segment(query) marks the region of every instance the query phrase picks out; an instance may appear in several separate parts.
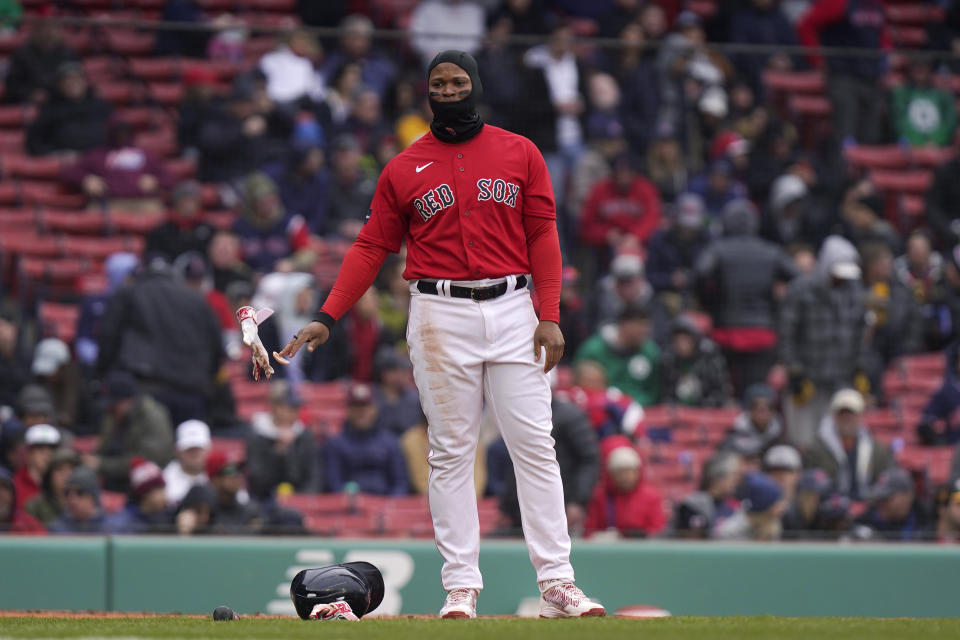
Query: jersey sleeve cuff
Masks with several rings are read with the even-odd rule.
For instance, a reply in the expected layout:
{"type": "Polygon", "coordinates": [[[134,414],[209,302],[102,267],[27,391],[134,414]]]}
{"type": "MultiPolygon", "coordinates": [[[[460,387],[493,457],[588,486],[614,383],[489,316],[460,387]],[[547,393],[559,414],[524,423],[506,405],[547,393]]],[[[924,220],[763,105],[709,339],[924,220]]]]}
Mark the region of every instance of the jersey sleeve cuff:
{"type": "Polygon", "coordinates": [[[316,314],[314,318],[315,321],[319,322],[324,325],[331,331],[336,322],[336,319],[328,313],[321,311],[316,314]]]}

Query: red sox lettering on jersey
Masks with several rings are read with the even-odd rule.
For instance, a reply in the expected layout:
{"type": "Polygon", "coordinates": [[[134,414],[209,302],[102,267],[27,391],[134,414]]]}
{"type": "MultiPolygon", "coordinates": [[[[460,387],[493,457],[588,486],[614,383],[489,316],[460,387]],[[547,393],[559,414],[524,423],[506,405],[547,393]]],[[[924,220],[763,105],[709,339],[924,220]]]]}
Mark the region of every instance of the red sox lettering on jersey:
{"type": "Polygon", "coordinates": [[[486,124],[483,134],[461,144],[449,144],[426,135],[391,161],[383,171],[371,208],[370,218],[361,233],[361,237],[390,251],[398,251],[404,238],[409,238],[405,279],[429,278],[472,279],[501,277],[510,274],[531,273],[522,220],[527,217],[555,219],[552,187],[541,155],[531,141],[486,124]]]}

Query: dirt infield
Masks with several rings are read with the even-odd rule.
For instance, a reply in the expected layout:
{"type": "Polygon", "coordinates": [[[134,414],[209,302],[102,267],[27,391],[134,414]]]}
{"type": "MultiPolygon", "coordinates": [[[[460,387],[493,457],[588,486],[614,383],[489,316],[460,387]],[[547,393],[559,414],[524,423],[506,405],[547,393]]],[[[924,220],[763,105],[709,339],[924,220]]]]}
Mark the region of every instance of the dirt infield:
{"type": "MultiPolygon", "coordinates": [[[[103,611],[87,610],[82,611],[36,610],[0,610],[0,618],[28,617],[33,618],[86,619],[158,618],[187,618],[202,619],[211,618],[213,615],[170,613],[140,612],[103,611]]],[[[241,615],[241,619],[270,619],[287,620],[296,618],[291,616],[275,615],[258,613],[247,615],[241,615]]],[[[402,615],[400,616],[380,616],[375,619],[382,620],[411,619],[426,620],[436,618],[436,616],[426,615],[402,615]]],[[[517,616],[482,616],[480,617],[511,619],[517,616]]]]}

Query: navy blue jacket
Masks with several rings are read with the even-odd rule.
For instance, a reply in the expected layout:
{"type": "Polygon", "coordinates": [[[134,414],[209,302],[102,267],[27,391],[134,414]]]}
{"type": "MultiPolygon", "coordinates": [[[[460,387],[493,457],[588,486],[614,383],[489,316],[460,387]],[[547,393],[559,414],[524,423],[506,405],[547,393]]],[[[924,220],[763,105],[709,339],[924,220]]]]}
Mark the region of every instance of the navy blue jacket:
{"type": "Polygon", "coordinates": [[[396,437],[378,424],[366,432],[355,429],[347,421],[342,432],[328,441],[324,451],[325,490],[336,493],[342,492],[346,483],[355,482],[360,492],[378,495],[404,495],[409,493],[409,482],[403,454],[396,437]]]}

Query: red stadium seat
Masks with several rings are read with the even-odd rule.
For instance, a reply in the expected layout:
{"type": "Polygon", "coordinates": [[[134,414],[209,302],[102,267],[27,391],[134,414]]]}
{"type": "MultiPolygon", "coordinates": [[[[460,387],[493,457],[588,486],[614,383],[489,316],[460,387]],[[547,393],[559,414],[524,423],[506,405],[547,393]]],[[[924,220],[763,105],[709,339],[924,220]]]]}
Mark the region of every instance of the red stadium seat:
{"type": "Polygon", "coordinates": [[[929,4],[911,3],[912,4],[890,5],[886,6],[885,11],[887,20],[893,24],[900,24],[923,25],[933,22],[937,22],[943,18],[943,10],[938,7],[929,4]]]}
{"type": "Polygon", "coordinates": [[[891,409],[874,409],[864,413],[863,418],[864,424],[874,432],[886,432],[899,431],[901,427],[901,419],[899,413],[891,409]]]}
{"type": "Polygon", "coordinates": [[[39,235],[35,232],[14,233],[6,231],[0,235],[0,252],[12,255],[22,255],[45,258],[51,258],[61,255],[61,243],[59,238],[45,235],[39,235]]]}
{"type": "Polygon", "coordinates": [[[31,232],[35,230],[37,225],[37,217],[34,211],[27,209],[0,209],[0,229],[3,233],[16,232],[31,232]]]}
{"type": "Polygon", "coordinates": [[[270,11],[280,13],[293,13],[296,7],[296,0],[248,0],[248,7],[253,10],[266,11],[270,11]]]}
{"type": "Polygon", "coordinates": [[[228,230],[233,227],[237,217],[236,212],[224,211],[206,211],[203,215],[203,220],[215,228],[222,230],[228,230]]]}
{"type": "Polygon", "coordinates": [[[197,169],[197,164],[195,160],[186,158],[175,158],[164,161],[164,166],[173,180],[178,181],[195,178],[197,169]]]}
{"type": "Polygon", "coordinates": [[[62,209],[76,210],[82,208],[88,203],[85,195],[67,191],[57,182],[20,180],[20,196],[23,202],[27,204],[62,209]]]}
{"type": "Polygon", "coordinates": [[[24,178],[44,180],[55,180],[59,177],[62,164],[60,158],[56,156],[36,157],[10,154],[4,156],[0,162],[0,169],[5,178],[24,178]]]}
{"type": "Polygon", "coordinates": [[[238,461],[246,460],[246,444],[244,440],[232,438],[220,438],[214,437],[212,440],[211,449],[214,451],[220,451],[224,452],[229,460],[238,461]]]}
{"type": "Polygon", "coordinates": [[[0,181],[0,206],[5,205],[12,205],[18,203],[21,197],[21,193],[19,184],[8,181],[0,181]]]}
{"type": "Polygon", "coordinates": [[[69,258],[52,259],[46,258],[22,257],[19,264],[21,275],[29,282],[35,284],[50,284],[67,285],[72,289],[79,277],[89,270],[90,265],[88,260],[69,258]]]}
{"type": "Polygon", "coordinates": [[[115,232],[132,234],[137,235],[145,235],[161,224],[166,221],[166,215],[146,214],[135,212],[120,212],[116,211],[109,214],[109,226],[115,232]]]}
{"type": "Polygon", "coordinates": [[[140,56],[148,54],[153,51],[155,44],[155,34],[151,32],[138,32],[113,28],[107,28],[105,31],[108,46],[115,54],[123,56],[140,56]]]}
{"type": "Polygon", "coordinates": [[[794,94],[823,94],[825,90],[825,81],[823,73],[819,71],[788,71],[768,70],[763,73],[762,80],[767,89],[772,92],[780,92],[794,94]]]}
{"type": "Polygon", "coordinates": [[[858,145],[844,150],[844,155],[847,162],[855,166],[868,169],[903,169],[909,164],[910,156],[906,150],[898,145],[858,145]]]}
{"type": "Polygon", "coordinates": [[[135,136],[135,145],[152,154],[162,157],[168,157],[176,154],[178,149],[178,143],[176,137],[176,132],[172,130],[166,129],[165,130],[141,132],[135,136]]]}
{"type": "Polygon", "coordinates": [[[130,74],[145,81],[168,81],[179,77],[181,70],[181,62],[179,58],[132,58],[128,61],[130,74]]]}
{"type": "Polygon", "coordinates": [[[7,154],[7,153],[15,155],[23,154],[25,149],[25,142],[26,134],[24,129],[10,130],[0,129],[0,153],[7,154]]]}
{"type": "Polygon", "coordinates": [[[911,150],[911,157],[914,163],[924,167],[935,168],[955,158],[957,154],[957,149],[950,147],[918,147],[911,150]]]}
{"type": "Polygon", "coordinates": [[[139,254],[143,252],[145,241],[142,236],[119,236],[99,238],[76,236],[63,236],[63,251],[66,256],[77,258],[85,258],[98,261],[104,260],[110,255],[117,252],[127,251],[139,254]]]}
{"type": "Polygon", "coordinates": [[[924,169],[905,171],[895,171],[877,170],[870,173],[870,180],[879,191],[900,192],[922,194],[926,192],[932,184],[933,172],[924,169]]]}
{"type": "Polygon", "coordinates": [[[824,117],[829,116],[832,112],[832,106],[830,102],[826,97],[809,95],[791,95],[788,102],[788,109],[794,114],[798,116],[807,116],[824,117]]]}
{"type": "Polygon", "coordinates": [[[76,333],[77,323],[80,313],[80,308],[76,305],[62,304],[50,302],[43,302],[38,305],[38,314],[45,336],[58,338],[69,344],[73,343],[76,333]]]}
{"type": "Polygon", "coordinates": [[[175,107],[183,100],[184,94],[184,89],[183,85],[177,82],[151,82],[147,85],[150,98],[155,102],[161,105],[169,107],[175,107]]]}
{"type": "Polygon", "coordinates": [[[914,354],[902,357],[899,363],[905,374],[908,377],[919,375],[925,375],[942,376],[946,367],[946,359],[943,353],[937,352],[932,353],[914,354]]]}
{"type": "Polygon", "coordinates": [[[107,221],[103,213],[92,211],[63,212],[59,211],[44,211],[39,218],[41,228],[48,232],[75,234],[102,234],[106,228],[107,221]]]}
{"type": "Polygon", "coordinates": [[[928,40],[926,28],[922,27],[912,26],[893,25],[889,29],[891,39],[895,46],[910,48],[916,48],[926,46],[928,40]]]}
{"type": "Polygon", "coordinates": [[[0,105],[0,128],[20,128],[25,126],[35,118],[36,114],[36,108],[32,106],[22,105],[0,105]]]}

